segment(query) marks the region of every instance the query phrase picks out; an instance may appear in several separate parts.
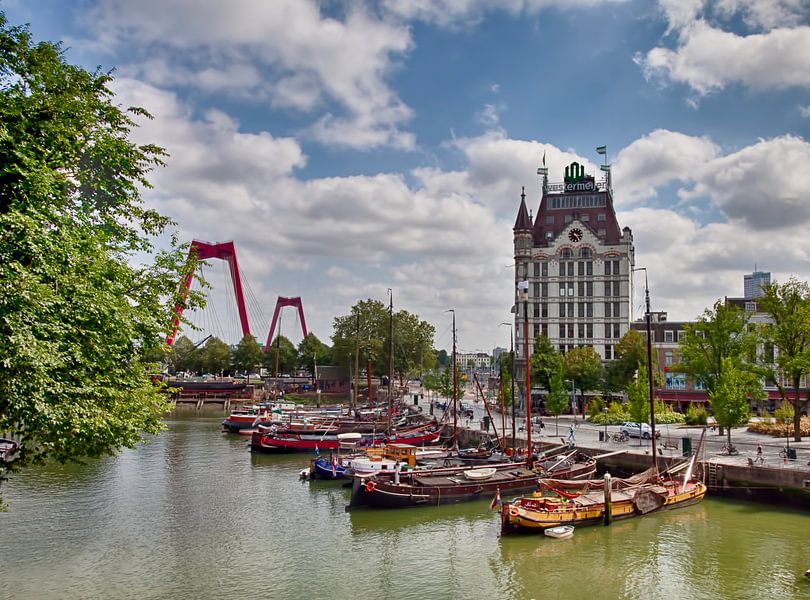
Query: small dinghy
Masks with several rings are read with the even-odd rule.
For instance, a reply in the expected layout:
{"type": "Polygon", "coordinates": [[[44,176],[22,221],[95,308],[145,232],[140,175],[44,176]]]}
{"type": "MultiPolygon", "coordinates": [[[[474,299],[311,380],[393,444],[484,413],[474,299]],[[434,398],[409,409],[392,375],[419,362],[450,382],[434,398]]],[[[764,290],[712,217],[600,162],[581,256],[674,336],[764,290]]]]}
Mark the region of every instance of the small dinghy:
{"type": "Polygon", "coordinates": [[[565,525],[549,528],[544,530],[544,534],[549,537],[557,539],[566,539],[572,537],[574,530],[574,526],[565,525]]]}
{"type": "Polygon", "coordinates": [[[474,469],[463,472],[466,479],[473,480],[482,480],[487,479],[491,477],[496,473],[497,469],[493,468],[483,468],[479,469],[474,469]]]}

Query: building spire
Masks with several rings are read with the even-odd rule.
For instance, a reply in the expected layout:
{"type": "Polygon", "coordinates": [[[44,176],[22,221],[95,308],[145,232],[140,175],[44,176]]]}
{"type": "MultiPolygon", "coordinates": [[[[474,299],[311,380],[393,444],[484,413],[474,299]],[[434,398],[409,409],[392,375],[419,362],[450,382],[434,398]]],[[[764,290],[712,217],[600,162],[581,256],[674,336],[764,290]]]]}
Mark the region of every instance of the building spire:
{"type": "Polygon", "coordinates": [[[525,187],[522,186],[521,201],[516,221],[513,230],[532,230],[532,220],[527,209],[525,199],[526,198],[525,191],[525,187]]]}

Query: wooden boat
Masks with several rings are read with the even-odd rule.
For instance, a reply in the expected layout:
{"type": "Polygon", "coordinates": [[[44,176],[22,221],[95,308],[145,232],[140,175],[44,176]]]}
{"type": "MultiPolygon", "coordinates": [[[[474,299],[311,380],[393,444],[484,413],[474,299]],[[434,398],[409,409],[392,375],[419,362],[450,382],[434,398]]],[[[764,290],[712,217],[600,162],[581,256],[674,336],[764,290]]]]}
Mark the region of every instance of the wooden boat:
{"type": "Polygon", "coordinates": [[[660,479],[655,472],[649,471],[644,474],[647,480],[633,479],[616,479],[611,482],[610,492],[607,496],[602,482],[591,482],[574,485],[570,482],[547,479],[540,480],[539,485],[548,495],[536,495],[518,498],[501,506],[501,534],[519,531],[540,532],[563,525],[582,526],[601,524],[609,520],[619,520],[660,511],[683,507],[700,502],[706,494],[706,485],[696,480],[683,481],[672,479],[660,479]]]}
{"type": "MultiPolygon", "coordinates": [[[[349,509],[359,506],[383,508],[399,508],[423,505],[436,505],[491,498],[498,492],[502,494],[519,493],[536,489],[540,473],[524,463],[507,462],[489,465],[493,473],[486,478],[467,477],[466,473],[483,469],[466,466],[461,466],[420,470],[399,474],[383,473],[367,477],[354,477],[349,509]]],[[[590,478],[596,471],[596,460],[586,455],[576,452],[570,455],[569,460],[561,461],[553,472],[557,478],[570,479],[590,478]]]]}
{"type": "Polygon", "coordinates": [[[474,480],[485,480],[490,478],[496,473],[497,469],[489,467],[491,468],[477,468],[464,471],[464,475],[467,479],[474,480]]]}
{"type": "Polygon", "coordinates": [[[574,527],[575,526],[567,525],[552,527],[544,530],[544,534],[548,537],[556,539],[567,539],[573,537],[574,527]]]}

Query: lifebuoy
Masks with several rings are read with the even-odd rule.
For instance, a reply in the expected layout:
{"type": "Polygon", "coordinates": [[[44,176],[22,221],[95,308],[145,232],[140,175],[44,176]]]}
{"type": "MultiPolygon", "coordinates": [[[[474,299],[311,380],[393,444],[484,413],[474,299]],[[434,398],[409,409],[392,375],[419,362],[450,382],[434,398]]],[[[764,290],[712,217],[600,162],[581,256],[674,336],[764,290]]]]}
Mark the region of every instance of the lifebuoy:
{"type": "Polygon", "coordinates": [[[370,493],[375,491],[376,487],[376,485],[374,481],[373,480],[369,480],[365,485],[365,490],[370,493]]]}
{"type": "Polygon", "coordinates": [[[509,515],[513,517],[514,517],[518,516],[519,512],[516,506],[510,506],[509,509],[509,515]]]}

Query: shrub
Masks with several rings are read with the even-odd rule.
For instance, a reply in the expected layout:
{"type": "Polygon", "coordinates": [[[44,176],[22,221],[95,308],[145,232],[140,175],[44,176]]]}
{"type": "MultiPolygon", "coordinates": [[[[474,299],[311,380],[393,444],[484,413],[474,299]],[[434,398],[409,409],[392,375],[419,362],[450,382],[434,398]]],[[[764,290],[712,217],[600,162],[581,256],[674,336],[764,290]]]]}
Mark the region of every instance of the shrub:
{"type": "Polygon", "coordinates": [[[794,409],[793,405],[789,402],[782,402],[781,406],[774,411],[774,417],[778,423],[783,423],[786,421],[792,422],[794,417],[794,409]]]}
{"type": "Polygon", "coordinates": [[[596,415],[600,415],[604,412],[605,404],[601,396],[598,395],[592,398],[588,404],[588,412],[589,416],[593,419],[596,415]]]}
{"type": "Polygon", "coordinates": [[[690,425],[706,425],[708,420],[708,416],[704,407],[699,407],[693,404],[689,408],[686,415],[685,422],[690,425]]]}
{"type": "MultiPolygon", "coordinates": [[[[753,422],[748,424],[747,431],[758,433],[780,437],[785,437],[793,434],[793,423],[785,424],[784,420],[773,422],[753,422]]],[[[810,417],[802,417],[800,424],[801,436],[810,436],[810,417]]]]}

